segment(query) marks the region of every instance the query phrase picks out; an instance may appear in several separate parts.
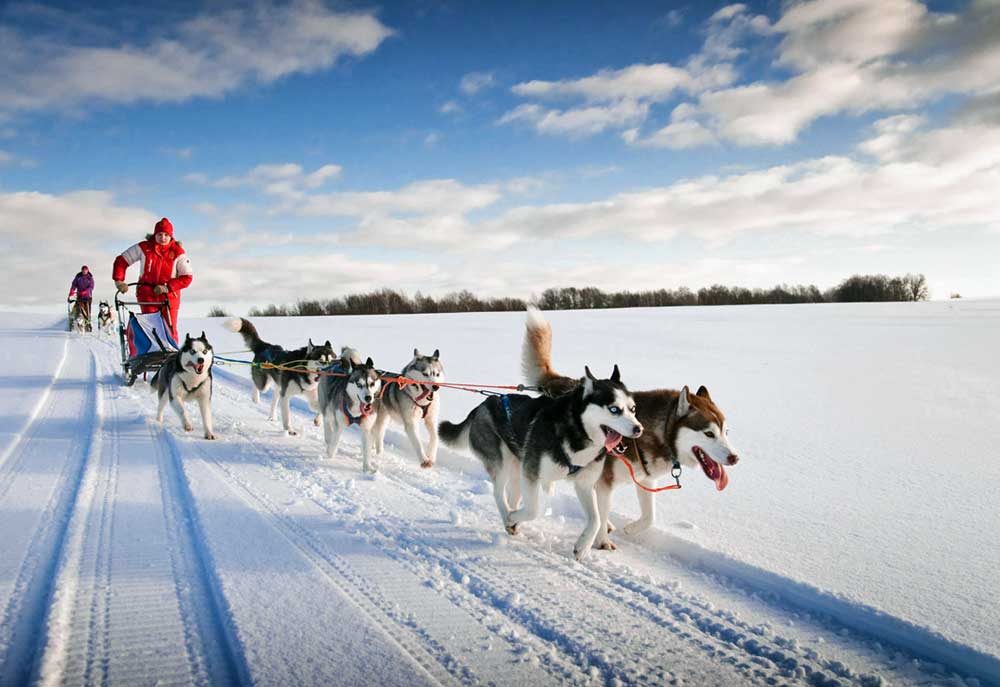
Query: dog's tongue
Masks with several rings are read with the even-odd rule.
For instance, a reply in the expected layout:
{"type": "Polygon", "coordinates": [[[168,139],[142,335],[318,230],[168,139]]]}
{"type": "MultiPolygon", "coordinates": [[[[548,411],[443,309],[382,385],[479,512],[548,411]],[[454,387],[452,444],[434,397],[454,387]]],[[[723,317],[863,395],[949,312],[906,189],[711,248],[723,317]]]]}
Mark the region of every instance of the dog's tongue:
{"type": "Polygon", "coordinates": [[[621,440],[623,436],[616,431],[608,429],[605,438],[605,448],[609,451],[614,450],[621,440]]]}
{"type": "Polygon", "coordinates": [[[724,467],[719,463],[711,460],[711,467],[705,473],[717,484],[717,490],[721,491],[725,489],[728,484],[728,476],[724,467]]]}

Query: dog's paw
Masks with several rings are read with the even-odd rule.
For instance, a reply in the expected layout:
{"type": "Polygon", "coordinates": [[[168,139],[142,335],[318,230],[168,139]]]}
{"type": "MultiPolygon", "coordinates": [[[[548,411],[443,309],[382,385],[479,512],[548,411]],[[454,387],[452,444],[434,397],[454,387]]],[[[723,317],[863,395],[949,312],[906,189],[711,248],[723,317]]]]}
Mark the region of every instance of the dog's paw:
{"type": "Polygon", "coordinates": [[[205,440],[215,440],[216,436],[212,433],[210,432],[206,432],[204,436],[205,440]]]}
{"type": "Polygon", "coordinates": [[[321,424],[321,417],[318,415],[314,417],[313,422],[314,426],[319,427],[321,424]]]}
{"type": "Polygon", "coordinates": [[[288,429],[286,433],[290,436],[297,436],[298,434],[297,430],[292,429],[288,429]]]}
{"type": "Polygon", "coordinates": [[[581,549],[579,548],[574,548],[574,556],[577,561],[580,562],[584,561],[589,555],[590,547],[581,549]]]}
{"type": "Polygon", "coordinates": [[[519,534],[520,523],[512,523],[508,521],[505,525],[505,529],[508,534],[513,536],[519,534]]]}
{"type": "Polygon", "coordinates": [[[649,528],[651,524],[650,522],[642,520],[637,520],[624,525],[623,532],[629,536],[634,536],[639,534],[649,528]]]}
{"type": "Polygon", "coordinates": [[[434,460],[425,459],[421,462],[420,466],[423,468],[432,468],[434,465],[434,460]]]}
{"type": "Polygon", "coordinates": [[[610,539],[607,539],[602,541],[595,544],[595,547],[600,550],[616,551],[617,547],[610,539]]]}
{"type": "Polygon", "coordinates": [[[186,432],[191,432],[193,429],[193,425],[189,423],[185,423],[183,427],[186,432]]]}

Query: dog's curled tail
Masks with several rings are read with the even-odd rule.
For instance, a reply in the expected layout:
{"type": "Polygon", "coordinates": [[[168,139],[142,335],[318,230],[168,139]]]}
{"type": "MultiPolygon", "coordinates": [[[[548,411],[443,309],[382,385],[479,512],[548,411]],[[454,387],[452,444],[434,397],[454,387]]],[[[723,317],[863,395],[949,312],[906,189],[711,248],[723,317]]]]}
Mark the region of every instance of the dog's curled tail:
{"type": "Polygon", "coordinates": [[[361,356],[360,352],[353,348],[345,345],[341,350],[341,361],[344,363],[350,362],[354,366],[359,366],[363,364],[364,360],[361,356]]]}
{"type": "Polygon", "coordinates": [[[453,449],[467,451],[470,449],[469,436],[474,417],[479,409],[478,405],[468,415],[464,421],[458,424],[447,421],[440,422],[438,426],[438,436],[446,445],[453,449]]]}
{"type": "Polygon", "coordinates": [[[538,309],[532,306],[527,309],[525,336],[522,347],[522,374],[528,384],[542,387],[543,393],[552,396],[560,395],[574,388],[579,381],[561,375],[554,371],[551,364],[552,333],[550,325],[538,309]]]}
{"type": "Polygon", "coordinates": [[[232,318],[225,321],[222,325],[227,329],[235,333],[241,334],[244,340],[246,346],[256,353],[261,349],[265,348],[270,345],[261,339],[254,325],[248,319],[242,318],[232,318]]]}

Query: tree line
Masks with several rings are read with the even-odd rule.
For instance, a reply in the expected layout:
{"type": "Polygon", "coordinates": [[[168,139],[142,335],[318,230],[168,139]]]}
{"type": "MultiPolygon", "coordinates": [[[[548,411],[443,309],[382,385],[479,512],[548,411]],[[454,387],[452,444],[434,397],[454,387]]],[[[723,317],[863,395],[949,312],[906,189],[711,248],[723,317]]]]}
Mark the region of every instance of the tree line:
{"type": "MultiPolygon", "coordinates": [[[[517,298],[481,298],[467,290],[450,293],[436,298],[419,292],[412,296],[389,288],[328,299],[304,299],[290,305],[272,305],[250,308],[249,317],[442,313],[522,311],[531,303],[543,310],[557,310],[706,305],[781,304],[839,302],[910,301],[926,300],[929,294],[926,279],[921,273],[893,277],[877,274],[873,275],[855,275],[824,291],[813,285],[780,285],[767,289],[714,285],[693,291],[687,288],[608,292],[592,287],[579,288],[569,287],[549,288],[529,301],[517,298]]],[[[218,306],[209,311],[209,316],[226,316],[225,310],[218,306]]]]}

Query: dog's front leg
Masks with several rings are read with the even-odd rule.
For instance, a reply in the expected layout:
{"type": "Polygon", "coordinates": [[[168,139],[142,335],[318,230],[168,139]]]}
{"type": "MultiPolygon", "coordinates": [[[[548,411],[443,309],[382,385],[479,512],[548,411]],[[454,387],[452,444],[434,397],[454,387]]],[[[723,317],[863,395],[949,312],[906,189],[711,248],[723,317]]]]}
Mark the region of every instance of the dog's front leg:
{"type": "Polygon", "coordinates": [[[421,462],[421,467],[428,468],[433,465],[433,460],[427,457],[424,453],[416,428],[417,427],[414,413],[405,413],[403,417],[405,431],[410,441],[416,455],[421,462]]]}
{"type": "Polygon", "coordinates": [[[639,519],[627,524],[623,529],[626,535],[631,536],[637,535],[650,527],[653,523],[655,515],[655,502],[652,494],[644,490],[637,484],[635,488],[640,507],[641,513],[639,519]]]}
{"type": "Polygon", "coordinates": [[[599,479],[595,486],[596,495],[599,517],[599,524],[598,531],[596,536],[595,545],[598,549],[607,550],[615,550],[616,547],[609,537],[610,529],[609,522],[610,500],[612,491],[611,486],[606,483],[603,479],[599,479]]]}
{"type": "Polygon", "coordinates": [[[306,397],[309,407],[315,414],[313,421],[315,427],[319,427],[321,423],[322,418],[318,396],[318,389],[314,389],[306,393],[306,397]]]}
{"type": "Polygon", "coordinates": [[[390,417],[388,409],[383,404],[376,415],[376,420],[374,430],[375,455],[382,456],[384,452],[384,439],[390,417]]]}
{"type": "Polygon", "coordinates": [[[373,473],[377,470],[371,463],[371,457],[373,440],[372,431],[374,422],[372,421],[367,428],[364,425],[360,426],[361,433],[363,464],[363,471],[366,473],[373,473]]]}
{"type": "Polygon", "coordinates": [[[344,428],[339,421],[334,417],[325,416],[323,424],[324,430],[324,436],[326,447],[326,459],[333,460],[336,455],[344,428]]]}
{"type": "Polygon", "coordinates": [[[275,420],[275,415],[277,406],[279,399],[280,394],[278,385],[275,385],[272,391],[272,395],[269,415],[268,419],[271,421],[275,420]]]}
{"type": "Polygon", "coordinates": [[[432,403],[424,419],[424,423],[429,437],[426,454],[429,464],[423,467],[429,467],[433,465],[436,459],[438,448],[438,435],[437,431],[439,410],[438,402],[435,399],[432,403]]]}
{"type": "Polygon", "coordinates": [[[600,527],[600,518],[596,492],[593,482],[582,482],[578,480],[574,484],[576,492],[587,518],[585,529],[578,539],[574,548],[574,554],[577,560],[581,561],[587,557],[600,527]]]}
{"type": "Polygon", "coordinates": [[[193,430],[193,426],[188,415],[185,405],[176,395],[172,400],[171,404],[182,421],[182,425],[185,431],[189,432],[193,430]]]}
{"type": "Polygon", "coordinates": [[[213,431],[213,424],[210,398],[208,394],[202,394],[197,397],[202,419],[205,439],[212,440],[216,438],[213,431]]]}
{"type": "Polygon", "coordinates": [[[156,422],[162,423],[164,419],[164,415],[166,407],[169,401],[167,395],[166,391],[159,393],[158,404],[158,410],[156,418],[156,422]]]}

